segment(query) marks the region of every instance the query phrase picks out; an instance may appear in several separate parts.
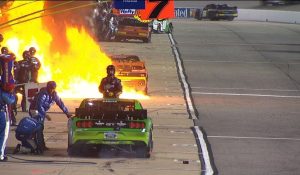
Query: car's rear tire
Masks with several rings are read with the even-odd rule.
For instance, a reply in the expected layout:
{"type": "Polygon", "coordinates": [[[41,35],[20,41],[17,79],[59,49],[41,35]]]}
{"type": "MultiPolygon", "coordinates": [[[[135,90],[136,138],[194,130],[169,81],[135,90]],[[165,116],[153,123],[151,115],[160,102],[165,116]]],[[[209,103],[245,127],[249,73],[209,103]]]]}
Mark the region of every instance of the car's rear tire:
{"type": "Polygon", "coordinates": [[[78,156],[79,154],[77,153],[79,153],[78,149],[75,149],[77,148],[73,145],[69,145],[67,151],[69,156],[78,156]]]}
{"type": "Polygon", "coordinates": [[[228,17],[227,20],[232,21],[234,20],[234,17],[228,17]]]}
{"type": "Polygon", "coordinates": [[[143,42],[146,43],[150,43],[151,41],[151,34],[149,34],[148,38],[143,39],[143,42]]]}
{"type": "Polygon", "coordinates": [[[144,145],[138,145],[136,148],[136,154],[138,158],[150,158],[151,156],[151,155],[153,148],[152,129],[149,134],[150,134],[149,137],[148,145],[142,144],[144,145]]]}

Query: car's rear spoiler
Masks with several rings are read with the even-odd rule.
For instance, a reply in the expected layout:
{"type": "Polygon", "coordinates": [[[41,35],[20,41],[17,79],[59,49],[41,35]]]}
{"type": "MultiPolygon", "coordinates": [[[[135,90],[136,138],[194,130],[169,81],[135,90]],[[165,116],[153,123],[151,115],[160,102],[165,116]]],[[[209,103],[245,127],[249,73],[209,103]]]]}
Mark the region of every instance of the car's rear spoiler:
{"type": "Polygon", "coordinates": [[[75,111],[75,117],[83,118],[100,119],[126,119],[131,120],[142,119],[146,119],[147,117],[147,111],[146,109],[131,111],[105,111],[97,109],[89,108],[76,108],[75,111]]]}

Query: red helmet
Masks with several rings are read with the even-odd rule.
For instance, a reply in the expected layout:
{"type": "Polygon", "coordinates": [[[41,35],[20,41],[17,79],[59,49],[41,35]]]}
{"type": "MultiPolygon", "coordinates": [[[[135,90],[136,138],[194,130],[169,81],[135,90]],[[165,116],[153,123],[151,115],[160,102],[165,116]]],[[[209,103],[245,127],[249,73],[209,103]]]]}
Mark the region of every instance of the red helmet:
{"type": "Polygon", "coordinates": [[[32,57],[33,56],[34,56],[36,52],[36,51],[35,47],[31,47],[30,46],[29,51],[32,57]]]}

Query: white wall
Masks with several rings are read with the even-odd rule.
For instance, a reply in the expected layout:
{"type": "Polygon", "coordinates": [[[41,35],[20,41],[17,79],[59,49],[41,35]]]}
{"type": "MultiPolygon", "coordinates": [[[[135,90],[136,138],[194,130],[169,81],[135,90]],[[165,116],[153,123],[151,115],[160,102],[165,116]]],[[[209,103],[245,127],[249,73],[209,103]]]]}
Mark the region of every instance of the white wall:
{"type": "Polygon", "coordinates": [[[237,20],[241,20],[260,21],[278,22],[289,23],[295,23],[300,24],[300,12],[290,11],[284,11],[270,10],[266,10],[246,9],[238,9],[238,17],[234,19],[237,20]]]}

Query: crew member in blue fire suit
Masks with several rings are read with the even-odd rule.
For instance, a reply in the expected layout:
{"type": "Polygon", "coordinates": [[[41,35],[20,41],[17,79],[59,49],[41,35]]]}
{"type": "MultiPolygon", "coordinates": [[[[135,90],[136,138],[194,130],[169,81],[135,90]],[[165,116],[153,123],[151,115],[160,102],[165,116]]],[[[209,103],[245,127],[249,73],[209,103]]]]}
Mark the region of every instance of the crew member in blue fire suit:
{"type": "Polygon", "coordinates": [[[104,98],[118,98],[121,93],[122,93],[122,89],[121,80],[115,77],[115,66],[111,65],[110,64],[107,68],[107,77],[103,78],[98,88],[99,92],[101,92],[102,93],[104,98]]]}
{"type": "Polygon", "coordinates": [[[44,128],[44,121],[47,116],[46,112],[50,109],[51,105],[55,103],[59,106],[61,110],[65,113],[68,118],[72,117],[72,116],[68,111],[67,107],[64,104],[60,97],[58,96],[56,90],[55,92],[56,86],[56,82],[54,81],[49,81],[46,87],[40,89],[40,90],[34,98],[30,105],[29,109],[29,113],[31,117],[35,118],[40,122],[43,124],[42,133],[41,131],[42,145],[44,150],[48,150],[50,148],[47,148],[45,144],[43,132],[44,128]]]}
{"type": "Polygon", "coordinates": [[[19,152],[24,153],[29,153],[42,154],[43,152],[41,141],[41,138],[38,137],[42,135],[39,133],[43,131],[42,130],[43,124],[38,121],[34,118],[30,117],[25,117],[20,120],[20,121],[15,131],[15,135],[17,140],[21,141],[21,144],[18,144],[13,153],[15,154],[19,152]]]}
{"type": "Polygon", "coordinates": [[[7,105],[13,104],[15,101],[15,97],[13,93],[14,89],[14,84],[6,84],[6,90],[3,90],[3,88],[0,88],[0,161],[7,161],[7,156],[5,156],[5,150],[7,138],[8,138],[9,130],[10,123],[8,113],[8,109],[7,105]]]}

